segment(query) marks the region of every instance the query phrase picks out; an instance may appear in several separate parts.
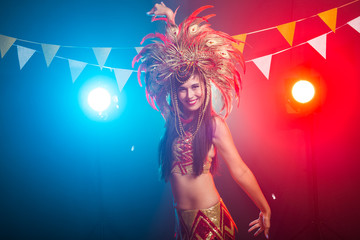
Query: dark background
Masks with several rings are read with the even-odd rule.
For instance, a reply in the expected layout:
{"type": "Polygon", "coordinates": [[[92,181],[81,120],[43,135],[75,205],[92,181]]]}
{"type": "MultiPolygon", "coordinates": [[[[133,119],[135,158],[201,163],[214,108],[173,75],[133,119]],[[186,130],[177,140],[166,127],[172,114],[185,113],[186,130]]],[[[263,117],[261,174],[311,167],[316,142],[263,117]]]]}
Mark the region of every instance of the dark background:
{"type": "MultiPolygon", "coordinates": [[[[48,69],[38,44],[16,41],[0,62],[0,239],[172,239],[174,226],[174,218],[170,186],[158,180],[157,167],[157,144],[163,132],[163,118],[146,103],[144,88],[140,88],[134,72],[120,94],[116,87],[116,81],[112,71],[88,65],[73,84],[67,61],[55,57],[48,69]],[[96,120],[83,110],[81,97],[84,87],[93,77],[108,78],[120,100],[116,117],[107,121],[96,120]],[[30,47],[38,50],[20,72],[15,45],[30,47]]],[[[308,44],[303,45],[273,56],[269,81],[250,60],[288,48],[288,44],[276,29],[248,36],[244,54],[247,65],[240,106],[234,109],[228,120],[236,145],[244,160],[255,174],[272,208],[271,239],[322,239],[314,230],[316,216],[323,239],[356,239],[358,234],[359,202],[359,105],[359,33],[347,25],[327,36],[327,58],[325,59],[308,44]],[[306,116],[291,115],[286,110],[288,90],[288,82],[298,78],[307,78],[322,84],[320,105],[313,114],[306,116]],[[318,196],[318,208],[314,207],[314,197],[318,196]],[[316,176],[317,190],[312,183],[316,176]]],[[[131,61],[143,36],[153,31],[162,31],[163,23],[152,23],[145,13],[153,7],[154,1],[43,1],[1,1],[0,34],[34,42],[76,47],[59,49],[58,56],[97,64],[90,47],[114,47],[105,65],[114,68],[131,69],[131,61]]],[[[178,23],[200,6],[210,4],[216,7],[205,12],[218,14],[209,21],[214,28],[234,35],[251,32],[312,16],[335,7],[341,6],[351,0],[288,0],[190,1],[169,0],[164,2],[173,9],[181,5],[176,19],[178,23]]],[[[238,226],[241,239],[253,239],[252,235],[247,233],[247,224],[258,216],[258,210],[231,178],[222,161],[221,168],[215,180],[219,191],[238,226]]],[[[330,31],[328,27],[316,16],[296,24],[294,46],[330,31]]],[[[359,16],[360,2],[338,9],[337,27],[359,16]]]]}

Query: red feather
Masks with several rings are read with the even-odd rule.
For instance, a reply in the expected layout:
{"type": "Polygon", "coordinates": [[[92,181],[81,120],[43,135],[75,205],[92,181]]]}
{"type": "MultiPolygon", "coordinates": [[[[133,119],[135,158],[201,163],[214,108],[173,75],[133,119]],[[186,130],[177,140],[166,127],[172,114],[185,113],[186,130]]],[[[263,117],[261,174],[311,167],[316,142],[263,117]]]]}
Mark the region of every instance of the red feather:
{"type": "Polygon", "coordinates": [[[158,17],[158,18],[155,16],[154,15],[151,21],[152,22],[158,21],[161,20],[167,22],[168,22],[167,18],[163,17],[158,17]]]}
{"type": "Polygon", "coordinates": [[[142,40],[140,44],[142,45],[143,44],[145,40],[152,38],[158,38],[162,40],[165,44],[170,43],[171,43],[169,39],[167,39],[165,35],[158,33],[149,33],[151,34],[147,34],[142,40]]]}
{"type": "Polygon", "coordinates": [[[138,69],[137,76],[139,85],[142,87],[141,78],[141,71],[143,68],[141,64],[138,69]]]}
{"type": "Polygon", "coordinates": [[[217,15],[215,14],[209,14],[211,15],[207,15],[203,17],[201,17],[207,20],[217,15]]]}
{"type": "Polygon", "coordinates": [[[203,6],[194,11],[188,18],[189,19],[195,18],[198,14],[206,9],[214,7],[215,6],[209,5],[205,5],[207,6],[203,6]]]}
{"type": "Polygon", "coordinates": [[[134,68],[135,63],[136,63],[140,60],[142,56],[139,54],[137,54],[133,59],[132,64],[132,68],[134,68]]]}
{"type": "Polygon", "coordinates": [[[154,98],[152,97],[150,98],[152,106],[156,111],[159,111],[157,107],[156,106],[155,101],[154,103],[154,98]]]}
{"type": "Polygon", "coordinates": [[[150,106],[154,109],[158,111],[158,109],[156,107],[153,99],[149,94],[147,90],[145,90],[146,96],[146,98],[150,106]]]}

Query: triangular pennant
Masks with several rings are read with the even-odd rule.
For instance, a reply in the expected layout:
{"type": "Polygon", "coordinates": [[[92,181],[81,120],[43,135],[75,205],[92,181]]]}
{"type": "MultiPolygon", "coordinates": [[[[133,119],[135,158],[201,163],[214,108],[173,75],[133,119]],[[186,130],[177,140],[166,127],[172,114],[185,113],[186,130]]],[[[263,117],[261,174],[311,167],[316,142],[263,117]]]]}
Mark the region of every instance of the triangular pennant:
{"type": "Polygon", "coordinates": [[[87,64],[87,63],[70,59],[68,59],[73,83],[75,82],[75,81],[81,73],[87,64]]]}
{"type": "Polygon", "coordinates": [[[213,110],[218,113],[221,112],[222,105],[223,101],[222,100],[222,95],[220,91],[216,86],[216,85],[211,82],[210,81],[211,91],[211,99],[213,110]]]}
{"type": "Polygon", "coordinates": [[[48,68],[51,63],[56,54],[60,47],[59,45],[43,44],[41,44],[43,51],[43,52],[46,62],[48,68]]]}
{"type": "Polygon", "coordinates": [[[16,40],[16,38],[8,37],[9,36],[0,35],[0,44],[1,58],[5,57],[4,56],[16,40]]]}
{"type": "Polygon", "coordinates": [[[99,65],[101,69],[102,69],[108,57],[111,50],[111,48],[93,48],[93,50],[99,65]]]}
{"type": "Polygon", "coordinates": [[[282,35],[287,41],[290,45],[291,46],[292,46],[296,22],[294,22],[296,21],[284,24],[277,26],[277,28],[282,35]]]}
{"type": "Polygon", "coordinates": [[[307,41],[314,49],[326,59],[326,38],[327,36],[328,35],[324,34],[311,40],[307,41]]]}
{"type": "MultiPolygon", "coordinates": [[[[135,49],[139,55],[140,52],[143,48],[144,47],[135,47],[135,49]]],[[[141,58],[140,61],[142,62],[146,59],[143,58],[141,58]]]]}
{"type": "Polygon", "coordinates": [[[28,48],[20,46],[17,46],[18,56],[19,61],[20,69],[21,70],[31,57],[34,54],[35,50],[33,49],[28,48]]]}
{"type": "Polygon", "coordinates": [[[118,84],[119,91],[121,92],[123,88],[128,80],[133,71],[134,70],[118,69],[115,68],[114,70],[116,79],[118,84]]]}
{"type": "Polygon", "coordinates": [[[135,47],[135,51],[136,49],[137,53],[141,53],[139,52],[144,48],[142,47],[135,47]]]}
{"type": "Polygon", "coordinates": [[[268,55],[266,56],[254,59],[253,60],[253,61],[255,64],[267,79],[269,79],[270,68],[271,64],[272,55],[268,55]]]}
{"type": "Polygon", "coordinates": [[[328,26],[334,33],[336,29],[337,13],[337,8],[333,8],[333,9],[328,10],[324,12],[318,14],[318,15],[328,26]]]}
{"type": "Polygon", "coordinates": [[[241,41],[241,43],[237,44],[233,44],[234,47],[238,49],[242,54],[244,49],[244,48],[247,34],[239,34],[241,35],[236,35],[232,37],[235,38],[237,40],[241,41]]]}
{"type": "Polygon", "coordinates": [[[358,32],[360,33],[360,16],[348,22],[348,24],[358,32]]]}

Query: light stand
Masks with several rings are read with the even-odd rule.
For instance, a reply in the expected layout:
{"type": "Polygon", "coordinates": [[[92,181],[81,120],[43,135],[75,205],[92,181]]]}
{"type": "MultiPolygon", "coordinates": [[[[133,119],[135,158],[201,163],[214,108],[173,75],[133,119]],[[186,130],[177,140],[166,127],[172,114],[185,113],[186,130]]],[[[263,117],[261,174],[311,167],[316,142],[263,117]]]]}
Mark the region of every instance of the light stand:
{"type": "MultiPolygon", "coordinates": [[[[317,162],[315,156],[315,143],[314,138],[316,110],[318,109],[321,103],[317,102],[311,108],[303,107],[307,111],[302,112],[300,107],[295,108],[295,112],[297,112],[301,121],[298,122],[303,124],[302,125],[304,133],[304,137],[306,149],[306,157],[308,169],[308,176],[311,201],[312,210],[311,211],[311,218],[310,222],[293,236],[290,240],[301,240],[305,239],[310,240],[325,240],[324,232],[322,230],[324,228],[334,236],[335,236],[337,240],[345,240],[345,238],[343,237],[322,221],[321,220],[319,212],[319,204],[318,181],[318,175],[317,162]]],[[[320,101],[317,99],[315,99],[315,101],[320,101]]],[[[291,100],[287,101],[291,103],[291,100]]]]}

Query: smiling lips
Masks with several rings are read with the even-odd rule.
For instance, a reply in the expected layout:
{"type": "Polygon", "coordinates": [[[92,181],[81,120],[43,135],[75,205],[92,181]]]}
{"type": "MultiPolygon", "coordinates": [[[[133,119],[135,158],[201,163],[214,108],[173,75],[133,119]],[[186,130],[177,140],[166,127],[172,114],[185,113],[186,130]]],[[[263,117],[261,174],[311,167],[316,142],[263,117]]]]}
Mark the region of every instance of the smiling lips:
{"type": "Polygon", "coordinates": [[[196,104],[197,100],[198,99],[191,99],[193,100],[189,100],[188,99],[187,104],[191,106],[196,104]]]}

